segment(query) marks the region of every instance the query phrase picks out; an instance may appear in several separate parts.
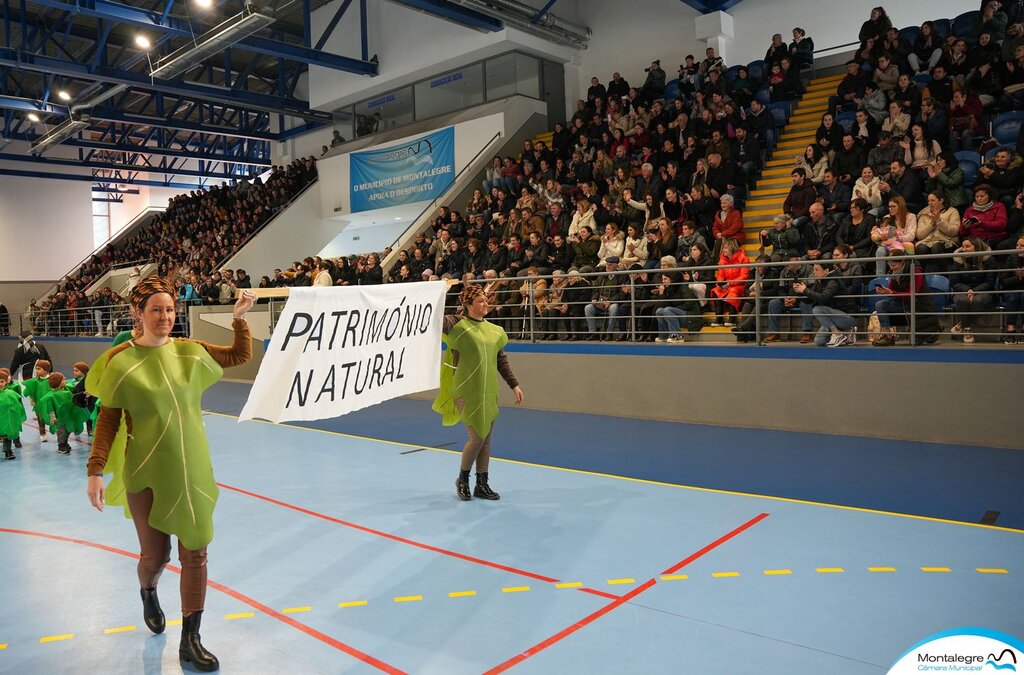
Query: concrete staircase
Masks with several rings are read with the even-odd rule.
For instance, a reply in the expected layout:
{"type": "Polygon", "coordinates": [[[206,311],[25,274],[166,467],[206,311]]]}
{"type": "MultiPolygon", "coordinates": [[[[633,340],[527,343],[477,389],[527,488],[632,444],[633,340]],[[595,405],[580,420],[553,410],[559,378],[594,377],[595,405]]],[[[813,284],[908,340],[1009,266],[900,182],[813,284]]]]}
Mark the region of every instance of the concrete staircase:
{"type": "Polygon", "coordinates": [[[746,237],[745,252],[752,261],[757,255],[759,246],[758,234],[762,229],[771,229],[773,217],[781,213],[783,203],[792,185],[790,174],[794,166],[794,157],[803,153],[804,148],[815,141],[815,133],[826,110],[828,99],[834,92],[843,74],[820,77],[812,80],[803,97],[795,104],[793,113],[786,125],[778,130],[780,134],[778,142],[766,164],[761,177],[751,191],[743,210],[746,237]]]}

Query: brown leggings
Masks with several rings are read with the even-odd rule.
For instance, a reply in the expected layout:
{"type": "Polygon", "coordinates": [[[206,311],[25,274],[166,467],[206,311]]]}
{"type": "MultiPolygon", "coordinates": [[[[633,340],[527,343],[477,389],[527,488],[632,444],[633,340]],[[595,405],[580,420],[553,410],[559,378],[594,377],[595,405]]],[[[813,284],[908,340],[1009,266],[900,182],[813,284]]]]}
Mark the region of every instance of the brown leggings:
{"type": "Polygon", "coordinates": [[[491,433],[485,438],[481,438],[472,427],[467,426],[468,439],[462,452],[461,469],[467,471],[471,469],[475,463],[478,474],[488,472],[490,455],[491,437],[491,433]]]}
{"type": "MultiPolygon", "coordinates": [[[[128,504],[136,527],[141,549],[141,556],[138,566],[138,575],[141,589],[156,588],[165,565],[170,561],[170,535],[155,529],[148,522],[153,503],[153,491],[148,488],[138,493],[126,492],[128,504]]],[[[180,591],[183,616],[188,616],[204,609],[207,581],[207,549],[193,550],[187,549],[178,541],[178,554],[181,565],[180,591]]]]}

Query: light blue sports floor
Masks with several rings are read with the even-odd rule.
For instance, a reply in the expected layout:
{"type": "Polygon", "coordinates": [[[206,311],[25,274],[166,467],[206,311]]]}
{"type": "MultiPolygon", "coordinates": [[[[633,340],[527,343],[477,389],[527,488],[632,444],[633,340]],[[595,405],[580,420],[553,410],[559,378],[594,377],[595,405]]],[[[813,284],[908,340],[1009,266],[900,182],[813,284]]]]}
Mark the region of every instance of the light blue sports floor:
{"type": "MultiPolygon", "coordinates": [[[[400,400],[309,428],[243,422],[222,413],[237,412],[248,388],[223,382],[208,393],[206,421],[220,493],[209,560],[210,582],[202,635],[226,673],[595,673],[883,673],[908,647],[929,634],[960,626],[980,626],[1024,636],[1024,530],[1023,466],[1020,452],[598,418],[504,409],[496,427],[491,483],[503,500],[459,502],[453,492],[461,430],[443,428],[424,402],[400,400]],[[975,524],[987,509],[1001,512],[995,528],[975,524]]],[[[27,426],[18,460],[0,464],[0,673],[179,673],[176,625],[153,637],[142,622],[135,575],[136,535],[118,508],[95,512],[85,499],[86,436],[67,458],[27,426]]],[[[159,588],[164,609],[172,619],[179,608],[175,571],[168,569],[159,588]]]]}

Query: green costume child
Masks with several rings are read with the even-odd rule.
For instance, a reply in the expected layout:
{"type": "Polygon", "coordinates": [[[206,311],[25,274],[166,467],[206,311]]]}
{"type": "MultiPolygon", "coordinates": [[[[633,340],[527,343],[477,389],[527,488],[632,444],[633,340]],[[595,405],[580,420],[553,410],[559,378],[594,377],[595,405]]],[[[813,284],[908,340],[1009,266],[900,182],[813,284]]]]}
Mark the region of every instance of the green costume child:
{"type": "Polygon", "coordinates": [[[70,454],[71,447],[68,441],[70,434],[81,434],[84,429],[84,425],[87,415],[84,410],[74,405],[72,398],[72,391],[67,387],[67,383],[62,373],[52,373],[48,379],[49,392],[39,399],[38,410],[44,421],[48,421],[51,433],[57,434],[58,444],[57,451],[63,454],[70,454]]]}
{"type": "Polygon", "coordinates": [[[50,391],[48,380],[52,367],[48,360],[37,360],[35,364],[35,377],[23,383],[23,392],[31,401],[39,429],[40,437],[40,442],[47,443],[46,430],[46,424],[39,411],[39,400],[50,391]]]}
{"type": "Polygon", "coordinates": [[[20,449],[20,433],[23,425],[27,418],[19,384],[10,381],[10,372],[5,368],[0,368],[0,432],[5,460],[12,460],[16,458],[11,448],[12,442],[16,442],[20,449]]]}

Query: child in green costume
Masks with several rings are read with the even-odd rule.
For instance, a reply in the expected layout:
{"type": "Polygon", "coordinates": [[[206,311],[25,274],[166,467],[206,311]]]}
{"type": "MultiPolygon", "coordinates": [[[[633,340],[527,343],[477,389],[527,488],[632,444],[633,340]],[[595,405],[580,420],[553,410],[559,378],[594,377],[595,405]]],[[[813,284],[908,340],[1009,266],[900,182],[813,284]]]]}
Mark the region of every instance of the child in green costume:
{"type": "Polygon", "coordinates": [[[85,382],[86,376],[89,370],[89,365],[84,362],[77,362],[74,366],[74,378],[69,384],[72,394],[72,399],[75,406],[81,409],[84,420],[87,433],[91,436],[93,427],[95,410],[98,399],[88,394],[85,388],[85,382]]]}
{"type": "Polygon", "coordinates": [[[35,362],[35,377],[24,382],[23,387],[24,395],[31,399],[39,430],[41,443],[47,443],[46,426],[39,410],[39,400],[44,396],[49,393],[50,389],[47,379],[52,370],[51,362],[40,359],[35,362]]]}
{"type": "Polygon", "coordinates": [[[17,459],[11,448],[12,442],[20,449],[20,432],[23,424],[27,418],[19,384],[10,381],[10,371],[5,368],[0,368],[0,433],[4,454],[4,459],[9,460],[17,459]]]}
{"type": "Polygon", "coordinates": [[[497,501],[501,497],[488,486],[488,474],[492,425],[498,414],[498,390],[497,379],[499,375],[514,392],[516,406],[523,402],[523,393],[509,365],[503,348],[509,339],[503,329],[484,320],[490,308],[482,286],[474,284],[467,286],[459,298],[465,315],[449,315],[444,318],[444,340],[448,347],[442,367],[440,391],[433,405],[434,410],[442,414],[444,425],[450,426],[460,421],[467,427],[468,439],[462,453],[460,472],[456,482],[457,496],[464,501],[475,497],[497,501]],[[469,488],[469,474],[475,464],[477,473],[476,486],[471,496],[469,488]]]}
{"type": "Polygon", "coordinates": [[[80,434],[84,428],[85,417],[80,408],[76,407],[72,400],[72,393],[67,387],[65,377],[62,373],[56,372],[48,377],[49,393],[42,397],[39,402],[39,411],[43,418],[49,422],[51,432],[57,435],[58,445],[57,452],[66,455],[70,453],[71,447],[68,441],[71,433],[80,434]]]}

